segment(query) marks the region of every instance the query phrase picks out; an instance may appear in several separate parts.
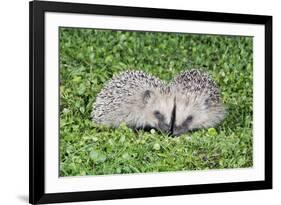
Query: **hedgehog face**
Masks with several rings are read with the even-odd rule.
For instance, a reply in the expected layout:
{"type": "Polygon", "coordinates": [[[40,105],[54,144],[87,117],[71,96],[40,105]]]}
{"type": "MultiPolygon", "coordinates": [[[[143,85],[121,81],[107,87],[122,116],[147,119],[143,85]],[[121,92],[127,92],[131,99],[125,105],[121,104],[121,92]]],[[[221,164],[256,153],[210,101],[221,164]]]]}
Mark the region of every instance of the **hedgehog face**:
{"type": "Polygon", "coordinates": [[[173,128],[173,136],[177,136],[191,130],[202,128],[212,127],[221,121],[224,117],[225,111],[222,105],[217,103],[212,103],[208,95],[203,93],[196,95],[188,93],[184,95],[176,95],[176,107],[175,120],[173,128]]]}
{"type": "Polygon", "coordinates": [[[144,108],[142,111],[144,115],[144,118],[146,122],[146,127],[151,127],[164,132],[169,133],[171,132],[172,122],[172,115],[174,106],[174,102],[173,97],[169,94],[163,94],[159,92],[156,91],[146,90],[143,95],[144,108]]]}

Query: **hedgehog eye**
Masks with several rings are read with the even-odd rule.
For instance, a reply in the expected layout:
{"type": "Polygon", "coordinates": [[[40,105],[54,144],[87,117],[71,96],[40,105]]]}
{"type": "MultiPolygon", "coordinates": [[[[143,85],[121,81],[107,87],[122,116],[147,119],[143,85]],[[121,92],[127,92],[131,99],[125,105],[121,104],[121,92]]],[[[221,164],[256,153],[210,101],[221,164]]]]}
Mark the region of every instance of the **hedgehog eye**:
{"type": "Polygon", "coordinates": [[[162,120],[164,120],[164,116],[158,111],[154,111],[154,115],[157,119],[162,120]]]}
{"type": "Polygon", "coordinates": [[[207,98],[204,103],[204,104],[207,108],[210,107],[210,102],[211,102],[210,98],[207,98]]]}
{"type": "Polygon", "coordinates": [[[189,115],[186,119],[187,124],[188,123],[192,121],[193,120],[193,116],[191,115],[189,115]]]}

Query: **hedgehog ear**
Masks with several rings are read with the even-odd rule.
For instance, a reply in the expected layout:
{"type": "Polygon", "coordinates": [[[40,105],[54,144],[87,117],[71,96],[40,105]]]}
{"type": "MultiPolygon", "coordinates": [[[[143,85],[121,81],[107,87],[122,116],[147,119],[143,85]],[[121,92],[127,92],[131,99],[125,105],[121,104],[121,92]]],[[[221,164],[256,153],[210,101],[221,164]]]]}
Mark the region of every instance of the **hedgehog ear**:
{"type": "Polygon", "coordinates": [[[153,91],[149,90],[146,90],[143,95],[143,100],[144,104],[147,104],[153,95],[154,94],[153,91]]]}
{"type": "Polygon", "coordinates": [[[209,97],[206,99],[205,98],[204,105],[207,107],[205,108],[209,108],[211,104],[211,101],[209,97]]]}

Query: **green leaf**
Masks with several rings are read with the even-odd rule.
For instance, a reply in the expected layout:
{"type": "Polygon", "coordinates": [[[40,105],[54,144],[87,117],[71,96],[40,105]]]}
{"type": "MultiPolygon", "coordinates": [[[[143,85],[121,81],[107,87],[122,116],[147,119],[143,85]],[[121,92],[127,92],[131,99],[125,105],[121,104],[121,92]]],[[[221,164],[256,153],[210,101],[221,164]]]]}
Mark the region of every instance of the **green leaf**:
{"type": "Polygon", "coordinates": [[[106,157],[103,153],[97,150],[92,150],[90,153],[90,158],[96,163],[101,163],[105,161],[106,161],[107,158],[106,157]]]}
{"type": "Polygon", "coordinates": [[[208,135],[213,137],[217,135],[217,132],[215,128],[209,128],[208,131],[208,135]]]}
{"type": "Polygon", "coordinates": [[[75,76],[72,80],[73,82],[77,83],[81,82],[81,78],[82,80],[81,76],[75,76]]]}
{"type": "Polygon", "coordinates": [[[155,134],[156,133],[155,129],[151,129],[150,132],[151,134],[155,134]]]}
{"type": "Polygon", "coordinates": [[[153,149],[156,150],[160,150],[160,144],[156,143],[153,145],[153,149]]]}

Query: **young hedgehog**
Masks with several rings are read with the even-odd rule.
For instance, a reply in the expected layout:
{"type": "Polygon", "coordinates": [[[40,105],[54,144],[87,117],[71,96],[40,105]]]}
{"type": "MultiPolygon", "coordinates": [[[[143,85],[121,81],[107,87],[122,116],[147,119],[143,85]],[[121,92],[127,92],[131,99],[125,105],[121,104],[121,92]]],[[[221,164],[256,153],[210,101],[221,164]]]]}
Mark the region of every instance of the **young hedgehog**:
{"type": "Polygon", "coordinates": [[[214,82],[207,74],[203,73],[198,70],[189,70],[191,71],[186,71],[178,75],[174,79],[170,84],[171,88],[175,94],[175,104],[176,110],[174,118],[175,120],[173,124],[172,135],[177,136],[190,130],[202,128],[206,128],[214,126],[223,120],[226,112],[224,107],[221,101],[220,96],[219,90],[214,82]]]}
{"type": "Polygon", "coordinates": [[[123,122],[129,127],[133,129],[141,129],[154,128],[168,133],[171,131],[172,121],[171,121],[174,109],[174,98],[170,90],[163,81],[152,76],[148,75],[141,71],[126,71],[113,77],[105,86],[97,96],[93,108],[92,117],[94,122],[110,126],[117,127],[123,122]]]}

